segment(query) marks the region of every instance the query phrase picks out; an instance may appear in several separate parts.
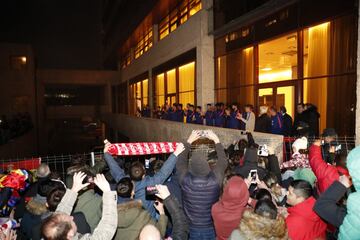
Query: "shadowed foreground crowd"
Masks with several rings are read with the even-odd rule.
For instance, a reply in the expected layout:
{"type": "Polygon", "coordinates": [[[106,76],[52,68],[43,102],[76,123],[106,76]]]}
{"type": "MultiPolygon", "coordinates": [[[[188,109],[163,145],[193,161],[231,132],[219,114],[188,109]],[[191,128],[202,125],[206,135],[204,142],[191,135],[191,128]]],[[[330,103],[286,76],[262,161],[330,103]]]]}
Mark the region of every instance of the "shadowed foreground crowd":
{"type": "Polygon", "coordinates": [[[108,153],[110,143],[106,141],[104,149],[104,159],[92,167],[87,165],[82,158],[73,158],[72,166],[67,169],[67,179],[61,179],[45,164],[41,164],[35,173],[19,169],[4,173],[0,179],[1,199],[0,204],[1,224],[0,239],[46,239],[50,240],[71,239],[124,239],[128,240],[193,239],[229,239],[233,240],[258,239],[291,239],[295,240],[326,239],[360,239],[360,146],[348,153],[335,149],[330,135],[309,144],[305,137],[296,140],[292,146],[294,153],[291,160],[280,164],[272,149],[259,148],[249,132],[246,139],[239,140],[225,150],[216,134],[211,131],[193,131],[185,143],[178,144],[176,151],[165,161],[157,159],[129,162],[124,159],[116,159],[108,153]],[[207,152],[193,146],[205,143],[215,146],[213,151],[207,152]]]}

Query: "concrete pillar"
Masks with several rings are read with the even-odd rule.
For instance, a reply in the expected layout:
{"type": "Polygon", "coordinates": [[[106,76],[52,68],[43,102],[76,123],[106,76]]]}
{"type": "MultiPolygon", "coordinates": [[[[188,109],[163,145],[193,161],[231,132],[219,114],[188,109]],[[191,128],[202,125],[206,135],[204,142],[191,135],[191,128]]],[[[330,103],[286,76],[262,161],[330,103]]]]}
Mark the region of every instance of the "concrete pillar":
{"type": "Polygon", "coordinates": [[[196,84],[197,100],[197,104],[205,109],[207,103],[213,103],[215,98],[214,89],[215,82],[214,63],[214,40],[213,35],[209,35],[209,31],[211,31],[213,26],[213,10],[212,12],[213,0],[202,0],[203,8],[199,14],[201,14],[201,20],[199,24],[201,24],[201,36],[200,41],[197,45],[196,54],[196,84]]]}
{"type": "MultiPolygon", "coordinates": [[[[356,107],[356,124],[355,128],[356,140],[356,145],[359,145],[360,143],[360,100],[359,102],[360,96],[360,36],[360,18],[358,18],[358,33],[357,52],[357,83],[356,94],[357,98],[356,107]]],[[[359,13],[360,11],[360,4],[359,6],[359,13]]]]}
{"type": "Polygon", "coordinates": [[[152,69],[149,69],[148,72],[148,86],[149,90],[148,95],[149,106],[152,111],[154,108],[153,93],[153,89],[154,83],[153,85],[152,69]]]}
{"type": "Polygon", "coordinates": [[[158,29],[158,24],[154,24],[152,28],[153,30],[153,40],[152,38],[153,42],[153,46],[154,45],[158,42],[159,37],[158,32],[159,34],[158,29]]]}

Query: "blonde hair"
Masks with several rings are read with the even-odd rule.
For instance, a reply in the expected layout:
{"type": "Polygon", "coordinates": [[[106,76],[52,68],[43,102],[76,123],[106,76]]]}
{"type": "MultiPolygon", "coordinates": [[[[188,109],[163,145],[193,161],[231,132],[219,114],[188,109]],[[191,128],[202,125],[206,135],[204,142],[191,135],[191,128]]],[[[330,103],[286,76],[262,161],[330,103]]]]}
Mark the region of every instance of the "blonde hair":
{"type": "Polygon", "coordinates": [[[268,111],[268,106],[260,106],[259,111],[259,115],[262,115],[267,113],[268,111]]]}

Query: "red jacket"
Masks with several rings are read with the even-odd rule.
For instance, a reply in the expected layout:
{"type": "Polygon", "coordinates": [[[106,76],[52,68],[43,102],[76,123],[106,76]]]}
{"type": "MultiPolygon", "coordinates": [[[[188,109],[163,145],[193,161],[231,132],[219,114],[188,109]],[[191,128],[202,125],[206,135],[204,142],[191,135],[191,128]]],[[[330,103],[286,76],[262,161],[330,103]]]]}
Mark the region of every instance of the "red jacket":
{"type": "Polygon", "coordinates": [[[242,178],[237,176],[234,176],[229,180],[224,189],[224,192],[220,200],[212,206],[212,215],[214,222],[217,238],[217,240],[225,240],[229,238],[233,230],[238,228],[244,211],[245,211],[249,197],[248,187],[247,186],[242,178]]]}
{"type": "Polygon", "coordinates": [[[339,179],[339,175],[338,171],[336,167],[328,164],[323,160],[320,146],[312,145],[309,150],[309,160],[312,170],[317,178],[317,185],[319,192],[319,193],[323,193],[333,182],[339,179]]]}
{"type": "Polygon", "coordinates": [[[316,201],[312,196],[303,202],[296,205],[287,209],[289,214],[286,220],[286,226],[287,224],[289,238],[292,240],[305,240],[322,239],[326,239],[326,231],[327,225],[321,219],[313,210],[314,205],[316,201]]]}

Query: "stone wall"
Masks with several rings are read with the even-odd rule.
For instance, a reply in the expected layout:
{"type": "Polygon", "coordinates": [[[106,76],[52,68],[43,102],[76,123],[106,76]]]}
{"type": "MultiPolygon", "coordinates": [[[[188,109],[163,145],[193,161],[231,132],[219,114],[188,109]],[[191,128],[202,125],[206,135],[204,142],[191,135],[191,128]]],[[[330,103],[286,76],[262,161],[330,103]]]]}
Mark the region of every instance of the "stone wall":
{"type": "MultiPolygon", "coordinates": [[[[142,141],[147,142],[156,141],[154,142],[165,141],[173,141],[177,142],[182,141],[186,141],[192,130],[201,129],[211,129],[219,136],[220,140],[225,147],[229,146],[235,140],[246,137],[238,130],[228,129],[190,124],[185,124],[163,120],[140,118],[122,114],[106,114],[103,119],[105,121],[108,131],[110,128],[114,131],[119,132],[123,135],[129,137],[131,142],[142,141]]],[[[283,159],[283,137],[278,135],[267,134],[254,132],[253,135],[256,142],[261,145],[266,144],[273,148],[280,161],[283,159]]]]}

